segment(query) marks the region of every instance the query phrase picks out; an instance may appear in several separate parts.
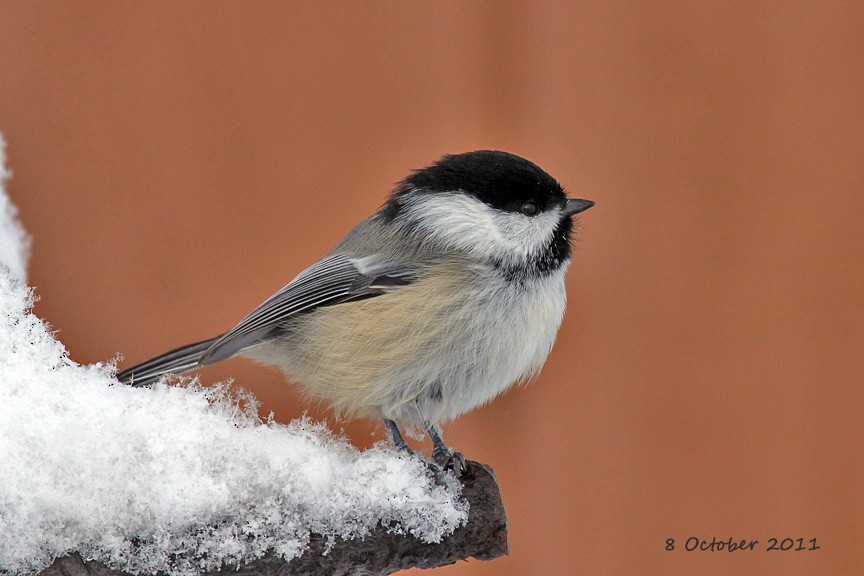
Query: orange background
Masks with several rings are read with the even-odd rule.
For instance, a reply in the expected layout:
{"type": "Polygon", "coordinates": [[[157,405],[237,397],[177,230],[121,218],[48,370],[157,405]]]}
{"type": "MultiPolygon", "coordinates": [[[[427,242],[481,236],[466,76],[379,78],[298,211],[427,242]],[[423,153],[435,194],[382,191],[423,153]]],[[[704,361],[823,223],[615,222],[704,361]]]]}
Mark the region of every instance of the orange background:
{"type": "MultiPolygon", "coordinates": [[[[8,189],[35,241],[29,277],[42,299],[37,308],[80,363],[124,354],[124,367],[174,346],[219,334],[326,251],[352,226],[380,205],[396,180],[448,152],[494,147],[525,155],[549,171],[575,195],[598,201],[581,219],[583,227],[568,281],[570,305],[556,346],[541,378],[444,428],[449,443],[497,470],[511,521],[511,557],[488,563],[472,561],[436,572],[461,575],[648,574],[864,574],[864,369],[864,173],[864,8],[861,2],[489,2],[448,3],[191,3],[3,2],[0,11],[0,124],[14,176],[8,189]],[[689,536],[758,539],[760,551],[731,553],[685,552],[680,547],[689,536]],[[819,538],[816,552],[764,552],[769,537],[819,538]],[[677,538],[677,551],[664,551],[666,538],[677,538]]],[[[208,381],[233,375],[284,422],[307,409],[278,374],[237,359],[204,371],[208,381]]],[[[382,438],[381,430],[361,421],[345,428],[359,446],[382,438]]]]}

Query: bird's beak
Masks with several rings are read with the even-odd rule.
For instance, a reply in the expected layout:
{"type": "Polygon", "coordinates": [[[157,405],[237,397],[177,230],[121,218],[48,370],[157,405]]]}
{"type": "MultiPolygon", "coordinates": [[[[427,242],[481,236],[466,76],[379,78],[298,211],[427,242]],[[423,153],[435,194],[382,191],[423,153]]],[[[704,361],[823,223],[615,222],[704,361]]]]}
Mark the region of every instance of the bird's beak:
{"type": "Polygon", "coordinates": [[[582,212],[592,207],[595,203],[589,200],[568,198],[563,210],[564,215],[571,216],[582,212]]]}

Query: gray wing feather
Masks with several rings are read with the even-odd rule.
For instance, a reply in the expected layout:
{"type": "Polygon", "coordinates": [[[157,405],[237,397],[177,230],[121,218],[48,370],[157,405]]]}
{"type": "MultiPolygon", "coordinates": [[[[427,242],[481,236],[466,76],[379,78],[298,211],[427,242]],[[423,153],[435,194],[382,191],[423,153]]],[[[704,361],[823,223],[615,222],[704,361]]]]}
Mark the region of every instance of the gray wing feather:
{"type": "Polygon", "coordinates": [[[385,294],[411,282],[416,274],[415,268],[402,265],[364,266],[362,272],[357,260],[338,252],[324,258],[301,273],[293,280],[245,317],[238,325],[216,340],[201,358],[201,365],[224,359],[247,347],[267,339],[278,333],[290,318],[319,307],[332,305],[352,300],[385,294]]]}
{"type": "Polygon", "coordinates": [[[176,348],[157,357],[120,372],[117,376],[120,382],[134,386],[146,386],[155,382],[168,373],[179,374],[198,367],[200,357],[216,340],[216,338],[176,348]]]}

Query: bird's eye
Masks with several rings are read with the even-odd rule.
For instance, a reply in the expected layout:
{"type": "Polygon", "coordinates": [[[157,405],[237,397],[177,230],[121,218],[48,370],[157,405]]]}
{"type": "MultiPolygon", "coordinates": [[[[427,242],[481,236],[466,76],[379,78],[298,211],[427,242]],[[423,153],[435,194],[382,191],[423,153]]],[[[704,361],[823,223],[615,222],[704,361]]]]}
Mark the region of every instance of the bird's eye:
{"type": "Polygon", "coordinates": [[[527,202],[521,206],[520,210],[524,215],[532,216],[536,214],[538,210],[537,205],[533,202],[527,202]]]}

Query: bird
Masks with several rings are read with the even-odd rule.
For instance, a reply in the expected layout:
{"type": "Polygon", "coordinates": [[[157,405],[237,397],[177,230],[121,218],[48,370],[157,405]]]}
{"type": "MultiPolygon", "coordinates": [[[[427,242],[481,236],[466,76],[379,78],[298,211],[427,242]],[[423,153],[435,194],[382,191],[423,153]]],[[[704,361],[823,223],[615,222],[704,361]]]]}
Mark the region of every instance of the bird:
{"type": "Polygon", "coordinates": [[[446,155],[424,168],[414,170],[395,187],[384,204],[347,234],[330,253],[308,267],[224,334],[172,350],[117,374],[120,383],[146,387],[169,375],[181,374],[236,355],[281,369],[310,398],[327,403],[338,417],[381,419],[396,449],[411,452],[400,431],[400,427],[426,431],[433,444],[432,458],[436,465],[459,473],[465,469],[465,457],[445,444],[440,425],[490,401],[517,382],[524,382],[537,375],[550,353],[564,315],[566,303],[565,274],[570,263],[574,216],[594,206],[594,201],[568,197],[562,185],[535,163],[511,153],[489,149],[446,155]]]}

